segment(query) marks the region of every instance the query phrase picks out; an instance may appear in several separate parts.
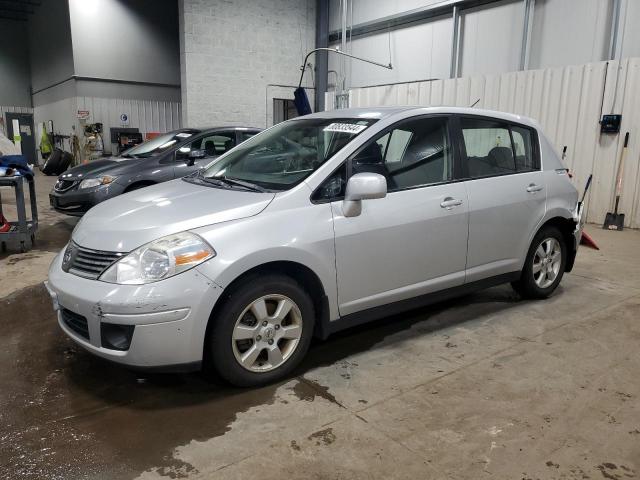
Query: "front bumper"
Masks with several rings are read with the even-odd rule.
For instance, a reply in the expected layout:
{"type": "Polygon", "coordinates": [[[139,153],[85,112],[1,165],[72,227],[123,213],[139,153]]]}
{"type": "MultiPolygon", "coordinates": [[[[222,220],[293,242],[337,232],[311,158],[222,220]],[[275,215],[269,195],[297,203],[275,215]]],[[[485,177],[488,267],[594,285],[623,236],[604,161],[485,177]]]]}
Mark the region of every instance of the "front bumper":
{"type": "Polygon", "coordinates": [[[61,267],[63,255],[59,254],[51,264],[48,281],[45,285],[52,298],[61,329],[75,342],[90,352],[103,358],[135,368],[151,368],[163,370],[187,369],[199,365],[202,360],[205,334],[210,314],[222,291],[220,287],[200,273],[196,268],[165,280],[145,285],[118,285],[83,278],[63,271],[61,267]],[[103,338],[104,326],[125,325],[133,326],[133,332],[127,350],[108,349],[109,342],[103,338]],[[84,332],[69,320],[70,311],[75,319],[87,319],[84,332]]]}
{"type": "Polygon", "coordinates": [[[86,189],[80,189],[76,186],[68,190],[62,192],[52,189],[49,195],[50,204],[52,208],[59,212],[74,216],[81,216],[85,213],[92,207],[101,202],[121,194],[126,187],[115,182],[108,185],[86,189]]]}

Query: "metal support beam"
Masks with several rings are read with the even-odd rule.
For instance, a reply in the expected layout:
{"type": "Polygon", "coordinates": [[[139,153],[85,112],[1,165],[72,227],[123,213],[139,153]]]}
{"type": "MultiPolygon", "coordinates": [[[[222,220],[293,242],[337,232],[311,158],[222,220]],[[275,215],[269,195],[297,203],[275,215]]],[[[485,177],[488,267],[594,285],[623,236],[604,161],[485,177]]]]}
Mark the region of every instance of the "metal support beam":
{"type": "Polygon", "coordinates": [[[529,60],[531,37],[533,18],[533,13],[535,0],[523,0],[524,4],[524,13],[523,30],[521,46],[519,70],[527,70],[529,66],[529,60]]]}
{"type": "Polygon", "coordinates": [[[622,0],[614,0],[610,31],[610,42],[608,56],[608,60],[614,60],[616,57],[616,53],[618,38],[620,18],[622,0]]]}
{"type": "MultiPolygon", "coordinates": [[[[386,31],[411,23],[427,20],[431,18],[451,15],[455,5],[462,10],[505,0],[445,0],[438,3],[391,15],[378,19],[354,25],[350,30],[350,38],[361,36],[381,31],[386,31]]],[[[335,30],[330,32],[329,37],[329,42],[334,42],[341,39],[341,30],[335,30]]]]}
{"type": "Polygon", "coordinates": [[[459,29],[460,21],[460,11],[459,6],[455,5],[452,12],[452,36],[451,47],[450,70],[450,78],[458,78],[459,53],[459,39],[460,27],[459,29]]]}
{"type": "MultiPolygon", "coordinates": [[[[315,92],[314,109],[317,112],[325,110],[325,92],[327,91],[328,77],[328,52],[322,50],[317,52],[315,70],[316,88],[315,92]]],[[[316,48],[327,48],[329,39],[329,0],[316,0],[316,48]]]]}

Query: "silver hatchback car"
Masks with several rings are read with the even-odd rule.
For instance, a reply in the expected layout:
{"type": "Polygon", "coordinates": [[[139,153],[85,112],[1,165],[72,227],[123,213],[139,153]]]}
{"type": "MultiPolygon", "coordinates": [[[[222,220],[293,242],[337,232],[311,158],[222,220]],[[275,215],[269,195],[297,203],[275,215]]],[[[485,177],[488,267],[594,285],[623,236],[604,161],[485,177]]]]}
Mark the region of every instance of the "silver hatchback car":
{"type": "Polygon", "coordinates": [[[47,284],[63,332],[92,353],[131,367],[186,371],[208,365],[231,383],[241,386],[262,385],[285,376],[302,360],[314,335],[323,338],[338,330],[471,291],[508,282],[525,298],[548,297],[573,265],[582,229],[582,210],[577,193],[551,144],[534,121],[515,115],[467,108],[396,107],[342,110],[314,114],[281,123],[253,137],[190,176],[119,196],[92,208],[78,224],[67,247],[52,261],[47,284]]]}

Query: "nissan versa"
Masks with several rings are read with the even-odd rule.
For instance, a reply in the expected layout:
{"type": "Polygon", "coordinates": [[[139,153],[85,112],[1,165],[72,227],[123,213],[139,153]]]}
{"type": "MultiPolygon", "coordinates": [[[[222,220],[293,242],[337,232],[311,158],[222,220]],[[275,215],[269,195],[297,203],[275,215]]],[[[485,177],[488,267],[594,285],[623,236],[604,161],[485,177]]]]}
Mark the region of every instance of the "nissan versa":
{"type": "Polygon", "coordinates": [[[81,216],[94,205],[108,199],[127,192],[187,175],[209,163],[213,157],[219,156],[260,131],[259,129],[240,127],[218,127],[203,129],[182,129],[166,133],[129,149],[118,156],[93,161],[73,168],[60,175],[50,194],[50,204],[57,211],[75,216],[81,216]]]}
{"type": "Polygon", "coordinates": [[[535,123],[521,116],[466,108],[397,107],[343,110],[313,114],[281,123],[253,137],[190,176],[122,195],[94,207],[79,222],[67,247],[52,262],[47,285],[63,332],[92,353],[129,366],[187,370],[207,365],[231,383],[241,386],[265,384],[288,374],[303,358],[314,335],[323,338],[338,330],[469,291],[509,282],[525,298],[548,298],[573,265],[582,229],[581,210],[577,193],[551,144],[535,123]]]}

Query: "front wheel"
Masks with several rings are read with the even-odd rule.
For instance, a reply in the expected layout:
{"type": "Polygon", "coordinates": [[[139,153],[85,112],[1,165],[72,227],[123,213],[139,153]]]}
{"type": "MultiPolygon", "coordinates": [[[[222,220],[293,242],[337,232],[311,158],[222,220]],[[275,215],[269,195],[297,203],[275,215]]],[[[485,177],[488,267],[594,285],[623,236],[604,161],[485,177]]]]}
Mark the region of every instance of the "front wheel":
{"type": "Polygon", "coordinates": [[[315,314],[312,300],[300,285],[289,277],[278,275],[266,275],[249,278],[238,285],[225,300],[221,308],[211,320],[212,324],[209,342],[209,358],[214,369],[220,376],[232,384],[243,387],[263,385],[281,379],[293,370],[300,362],[308,350],[314,327],[315,314]]]}
{"type": "Polygon", "coordinates": [[[515,290],[522,296],[526,298],[539,299],[546,298],[551,295],[560,283],[565,270],[567,250],[563,235],[556,227],[548,226],[543,228],[535,235],[527,255],[520,279],[512,284],[515,290]]]}

